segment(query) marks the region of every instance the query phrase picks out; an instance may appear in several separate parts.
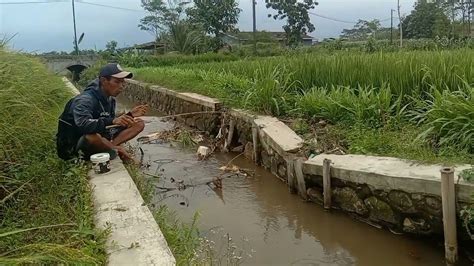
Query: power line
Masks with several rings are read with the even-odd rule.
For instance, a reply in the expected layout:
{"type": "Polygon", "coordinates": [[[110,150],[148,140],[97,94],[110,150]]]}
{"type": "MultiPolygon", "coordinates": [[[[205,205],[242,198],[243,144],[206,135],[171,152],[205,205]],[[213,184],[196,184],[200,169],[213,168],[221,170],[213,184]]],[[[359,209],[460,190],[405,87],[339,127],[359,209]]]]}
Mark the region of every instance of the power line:
{"type": "Polygon", "coordinates": [[[335,18],[329,17],[322,15],[316,14],[318,13],[308,12],[309,14],[322,18],[338,22],[351,24],[355,24],[358,22],[348,21],[347,21],[335,18]]]}
{"type": "Polygon", "coordinates": [[[65,0],[55,0],[53,1],[34,1],[16,2],[0,2],[0,5],[15,5],[32,4],[41,4],[54,3],[65,2],[69,2],[65,0]]]}
{"type": "Polygon", "coordinates": [[[77,1],[77,3],[85,4],[90,5],[103,7],[115,9],[129,11],[137,12],[141,12],[142,13],[146,11],[142,10],[132,9],[121,7],[113,6],[100,4],[94,3],[78,0],[77,1]]]}
{"type": "MultiPolygon", "coordinates": [[[[311,12],[308,12],[309,14],[322,18],[333,21],[342,23],[351,24],[356,24],[359,22],[353,21],[349,21],[336,18],[326,16],[311,12]]],[[[381,22],[383,22],[391,20],[391,18],[388,18],[379,20],[381,22]]]]}

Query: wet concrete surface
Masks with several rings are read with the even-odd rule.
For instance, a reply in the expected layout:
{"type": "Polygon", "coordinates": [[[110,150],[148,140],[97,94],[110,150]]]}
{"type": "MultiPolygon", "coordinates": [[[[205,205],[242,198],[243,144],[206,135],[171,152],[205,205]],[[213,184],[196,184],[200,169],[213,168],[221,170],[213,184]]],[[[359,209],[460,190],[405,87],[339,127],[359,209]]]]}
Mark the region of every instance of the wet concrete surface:
{"type": "MultiPolygon", "coordinates": [[[[196,212],[200,213],[197,226],[203,236],[214,243],[217,256],[223,256],[227,247],[235,245],[236,258],[239,263],[246,265],[391,265],[444,265],[444,247],[434,241],[393,234],[357,221],[338,211],[326,212],[321,206],[303,201],[297,196],[289,193],[287,186],[264,169],[255,165],[241,156],[232,162],[239,167],[255,174],[251,176],[236,175],[232,176],[226,175],[222,180],[223,189],[215,189],[212,184],[205,184],[215,177],[223,175],[220,167],[226,165],[236,154],[215,154],[203,162],[198,160],[194,149],[180,148],[176,145],[159,141],[147,144],[139,144],[144,152],[144,162],[151,164],[146,173],[160,178],[150,177],[156,187],[153,202],[156,206],[165,205],[175,212],[181,221],[190,223],[196,212]],[[173,188],[169,192],[162,188],[173,188]],[[227,239],[226,233],[233,239],[227,239]]],[[[161,121],[157,118],[147,117],[145,130],[142,135],[172,128],[172,124],[161,121]]],[[[459,265],[473,265],[464,259],[459,265]]],[[[132,145],[139,145],[134,140],[132,145]]]]}

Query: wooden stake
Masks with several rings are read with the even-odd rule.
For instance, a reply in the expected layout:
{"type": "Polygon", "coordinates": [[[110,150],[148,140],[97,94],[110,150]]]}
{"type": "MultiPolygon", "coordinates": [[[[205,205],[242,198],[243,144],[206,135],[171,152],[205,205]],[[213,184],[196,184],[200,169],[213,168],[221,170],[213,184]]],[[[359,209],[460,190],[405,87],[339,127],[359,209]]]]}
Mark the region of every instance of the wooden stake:
{"type": "Polygon", "coordinates": [[[327,159],[324,159],[323,164],[323,186],[324,204],[324,208],[326,209],[330,209],[331,207],[331,177],[330,170],[331,160],[327,159]]]}
{"type": "Polygon", "coordinates": [[[258,163],[258,129],[256,125],[254,125],[252,126],[252,130],[253,148],[253,158],[255,163],[258,163]]]}
{"type": "Polygon", "coordinates": [[[295,182],[294,163],[294,158],[290,157],[288,158],[286,158],[287,166],[287,172],[288,184],[289,192],[293,194],[296,194],[298,190],[295,184],[297,182],[295,182]]]}
{"type": "Polygon", "coordinates": [[[445,257],[447,265],[453,265],[457,262],[458,256],[457,236],[456,219],[455,193],[454,176],[454,168],[442,168],[441,171],[441,193],[442,199],[443,221],[444,230],[445,246],[445,257]]]}
{"type": "Polygon", "coordinates": [[[306,188],[303,171],[302,166],[303,168],[303,160],[300,158],[296,160],[294,164],[296,179],[297,179],[298,189],[299,194],[304,200],[308,200],[306,188]]]}
{"type": "Polygon", "coordinates": [[[234,132],[235,124],[235,120],[233,119],[231,119],[229,125],[229,132],[226,140],[225,143],[223,150],[226,152],[228,152],[228,148],[232,141],[233,136],[234,132]]]}

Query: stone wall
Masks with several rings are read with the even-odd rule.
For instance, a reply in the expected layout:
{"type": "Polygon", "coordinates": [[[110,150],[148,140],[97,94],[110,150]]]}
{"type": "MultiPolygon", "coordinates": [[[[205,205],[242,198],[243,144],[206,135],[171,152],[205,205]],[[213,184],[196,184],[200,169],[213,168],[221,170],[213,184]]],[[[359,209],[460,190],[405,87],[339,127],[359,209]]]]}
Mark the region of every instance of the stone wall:
{"type": "MultiPolygon", "coordinates": [[[[440,165],[423,165],[394,158],[348,155],[332,155],[322,154],[308,160],[298,154],[303,145],[303,140],[287,126],[276,118],[256,115],[243,110],[229,109],[220,117],[216,115],[196,117],[192,119],[181,119],[185,124],[215,132],[219,131],[226,139],[223,150],[231,150],[244,153],[247,158],[262,166],[288,185],[290,192],[299,194],[303,199],[322,204],[323,200],[322,161],[327,158],[332,160],[331,171],[332,193],[332,208],[342,210],[357,219],[379,227],[387,228],[394,232],[407,233],[422,235],[441,235],[443,231],[440,180],[440,165]]],[[[157,109],[169,113],[177,113],[210,110],[222,110],[220,103],[214,99],[195,94],[187,94],[179,93],[162,88],[141,83],[130,82],[125,93],[132,100],[142,102],[147,102],[157,109]]],[[[463,207],[473,204],[474,185],[458,180],[456,186],[458,215],[463,207]]],[[[467,232],[458,217],[458,232],[461,238],[467,238],[467,232]]],[[[456,177],[460,170],[470,167],[465,165],[456,167],[456,177]]]]}
{"type": "Polygon", "coordinates": [[[172,115],[188,113],[199,113],[175,117],[176,120],[186,125],[212,134],[216,134],[220,123],[221,110],[222,104],[217,100],[208,97],[193,93],[181,93],[158,86],[132,80],[127,80],[124,90],[121,94],[133,102],[149,104],[150,108],[164,113],[168,115],[172,115]]]}
{"type": "MultiPolygon", "coordinates": [[[[332,160],[331,171],[332,202],[333,207],[349,213],[366,222],[382,226],[396,232],[402,232],[423,235],[443,235],[440,171],[442,165],[422,165],[413,161],[401,160],[396,158],[355,155],[326,155],[322,154],[305,162],[304,167],[305,178],[308,188],[307,192],[310,200],[322,205],[323,191],[322,166],[324,159],[332,160]]],[[[461,222],[460,213],[463,208],[473,203],[471,197],[474,193],[474,185],[461,180],[455,180],[456,184],[458,224],[459,237],[469,240],[467,232],[461,222]]],[[[456,167],[455,177],[456,179],[460,171],[470,166],[465,165],[456,167]]]]}

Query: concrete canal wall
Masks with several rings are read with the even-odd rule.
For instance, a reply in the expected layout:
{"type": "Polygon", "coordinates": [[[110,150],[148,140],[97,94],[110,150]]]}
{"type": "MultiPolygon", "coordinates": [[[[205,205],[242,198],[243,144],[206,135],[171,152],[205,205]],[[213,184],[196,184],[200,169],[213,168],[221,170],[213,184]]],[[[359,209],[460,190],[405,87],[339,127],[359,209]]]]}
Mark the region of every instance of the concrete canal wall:
{"type": "MultiPolygon", "coordinates": [[[[247,158],[264,167],[285,183],[287,184],[290,192],[297,193],[305,200],[319,204],[323,203],[323,161],[328,158],[332,163],[330,168],[332,208],[342,210],[357,219],[379,227],[387,228],[394,232],[400,232],[423,235],[443,235],[441,196],[441,182],[440,173],[441,165],[423,165],[416,162],[394,158],[357,155],[339,155],[321,154],[309,159],[302,157],[299,152],[303,145],[303,139],[275,117],[255,115],[242,110],[226,109],[218,100],[193,93],[181,93],[158,86],[129,80],[123,93],[132,101],[149,103],[151,107],[172,114],[208,111],[225,111],[220,114],[212,113],[179,118],[179,121],[189,126],[215,134],[219,131],[226,139],[225,150],[236,148],[243,152],[247,158]]],[[[456,210],[458,217],[458,234],[461,239],[468,239],[468,233],[461,223],[460,214],[463,208],[473,204],[474,185],[457,178],[460,171],[469,168],[469,164],[455,166],[456,210]]]]}

